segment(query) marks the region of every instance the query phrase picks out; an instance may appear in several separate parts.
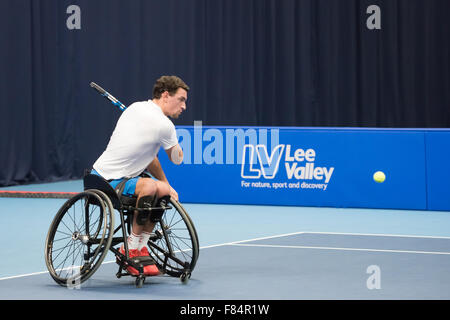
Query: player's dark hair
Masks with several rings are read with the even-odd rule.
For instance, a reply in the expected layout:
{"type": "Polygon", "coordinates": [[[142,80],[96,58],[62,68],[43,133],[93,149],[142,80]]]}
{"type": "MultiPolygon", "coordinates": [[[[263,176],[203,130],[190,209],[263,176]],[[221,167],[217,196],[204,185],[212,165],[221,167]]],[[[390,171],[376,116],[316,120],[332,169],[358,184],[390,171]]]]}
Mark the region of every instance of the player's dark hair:
{"type": "Polygon", "coordinates": [[[153,99],[158,99],[160,98],[162,93],[166,91],[168,91],[171,96],[173,96],[179,88],[182,88],[189,92],[189,88],[183,80],[176,76],[161,76],[156,82],[153,88],[153,99]]]}

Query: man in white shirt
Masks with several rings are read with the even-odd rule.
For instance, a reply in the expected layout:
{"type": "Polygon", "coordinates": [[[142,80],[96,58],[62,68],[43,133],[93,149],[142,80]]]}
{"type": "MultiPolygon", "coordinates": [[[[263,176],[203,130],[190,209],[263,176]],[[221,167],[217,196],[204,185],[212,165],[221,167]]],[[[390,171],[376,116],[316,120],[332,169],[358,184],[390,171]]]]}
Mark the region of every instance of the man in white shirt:
{"type": "MultiPolygon", "coordinates": [[[[133,103],[123,112],[117,123],[106,149],[94,164],[92,173],[100,175],[110,183],[114,189],[125,177],[129,179],[125,184],[123,194],[129,196],[136,196],[138,205],[142,197],[151,196],[161,198],[168,195],[178,200],[178,195],[168,182],[157,156],[161,145],[171,161],[176,164],[180,164],[183,159],[183,152],[178,143],[174,124],[168,117],[177,118],[186,108],[187,93],[190,89],[181,79],[175,76],[163,76],[156,81],[153,90],[153,100],[133,103]],[[147,169],[155,179],[138,176],[147,169]]],[[[128,238],[129,258],[149,255],[147,244],[155,223],[148,219],[143,224],[137,222],[138,214],[134,213],[132,231],[128,238]]],[[[160,273],[154,264],[144,267],[144,275],[155,275],[160,273]]],[[[139,274],[135,268],[128,267],[127,271],[133,274],[139,274]]],[[[119,250],[124,253],[123,245],[119,250]]]]}

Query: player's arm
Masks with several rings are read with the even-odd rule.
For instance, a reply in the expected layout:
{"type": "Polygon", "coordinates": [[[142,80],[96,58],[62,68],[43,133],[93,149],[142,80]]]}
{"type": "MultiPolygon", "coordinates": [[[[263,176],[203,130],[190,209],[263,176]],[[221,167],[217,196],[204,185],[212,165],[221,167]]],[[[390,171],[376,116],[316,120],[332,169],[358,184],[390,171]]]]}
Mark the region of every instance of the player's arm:
{"type": "Polygon", "coordinates": [[[176,144],[176,145],[166,150],[165,150],[169,158],[174,164],[178,165],[182,163],[183,159],[183,153],[182,149],[179,144],[176,144]]]}
{"type": "Polygon", "coordinates": [[[148,165],[147,169],[153,177],[154,177],[158,180],[163,181],[168,183],[168,181],[163,170],[158,158],[159,157],[155,157],[155,159],[148,165]]]}
{"type": "Polygon", "coordinates": [[[176,191],[170,186],[170,184],[167,179],[157,156],[155,159],[148,165],[147,169],[153,177],[160,181],[166,182],[169,185],[170,189],[170,193],[171,197],[177,200],[178,200],[178,195],[176,191]]]}

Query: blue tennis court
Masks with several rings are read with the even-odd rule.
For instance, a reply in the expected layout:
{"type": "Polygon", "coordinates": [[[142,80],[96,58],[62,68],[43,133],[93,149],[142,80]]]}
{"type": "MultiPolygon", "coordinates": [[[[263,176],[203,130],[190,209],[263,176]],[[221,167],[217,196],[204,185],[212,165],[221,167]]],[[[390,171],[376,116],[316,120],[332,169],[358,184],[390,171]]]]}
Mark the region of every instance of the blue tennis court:
{"type": "MultiPolygon", "coordinates": [[[[279,206],[254,206],[195,204],[184,204],[197,229],[200,245],[200,255],[191,279],[187,284],[182,284],[179,279],[167,276],[149,277],[142,288],[136,288],[131,277],[116,278],[117,266],[112,255],[108,255],[103,264],[91,278],[78,287],[67,289],[56,284],[47,272],[44,260],[44,242],[52,218],[65,199],[33,199],[1,198],[1,230],[4,252],[0,267],[0,299],[58,299],[90,299],[211,300],[241,299],[245,300],[350,299],[450,299],[450,277],[447,271],[450,267],[450,233],[448,229],[450,214],[446,212],[391,210],[322,208],[279,206]]],[[[27,190],[47,190],[80,191],[82,181],[72,181],[28,186],[27,190]]],[[[1,190],[13,190],[19,187],[8,187],[1,190]]]]}

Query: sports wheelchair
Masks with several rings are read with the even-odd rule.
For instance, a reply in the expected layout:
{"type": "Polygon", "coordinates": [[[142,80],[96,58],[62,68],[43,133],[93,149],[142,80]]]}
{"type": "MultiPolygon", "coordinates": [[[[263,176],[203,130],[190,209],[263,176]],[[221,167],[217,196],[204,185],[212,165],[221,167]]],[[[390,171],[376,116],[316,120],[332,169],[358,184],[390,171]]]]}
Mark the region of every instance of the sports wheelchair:
{"type": "Polygon", "coordinates": [[[67,200],[57,213],[52,222],[47,235],[45,249],[45,258],[47,267],[51,276],[58,284],[68,287],[74,287],[81,284],[92,276],[100,266],[110,250],[115,256],[119,269],[115,276],[119,277],[130,275],[126,270],[130,266],[138,270],[139,274],[134,276],[136,287],[141,288],[145,281],[144,267],[150,258],[140,257],[130,259],[127,242],[127,238],[130,233],[134,213],[151,215],[152,211],[159,210],[160,216],[156,221],[155,227],[148,242],[148,246],[151,258],[161,273],[174,277],[179,277],[182,283],[187,283],[196,264],[199,254],[199,245],[197,233],[190,217],[183,207],[178,201],[171,199],[166,203],[161,201],[158,207],[147,206],[143,208],[136,204],[136,197],[128,197],[113,189],[109,183],[98,175],[88,173],[83,177],[84,191],[67,200]],[[115,209],[119,214],[119,224],[115,227],[115,209]],[[120,245],[124,245],[125,254],[119,252],[120,245]]]}

